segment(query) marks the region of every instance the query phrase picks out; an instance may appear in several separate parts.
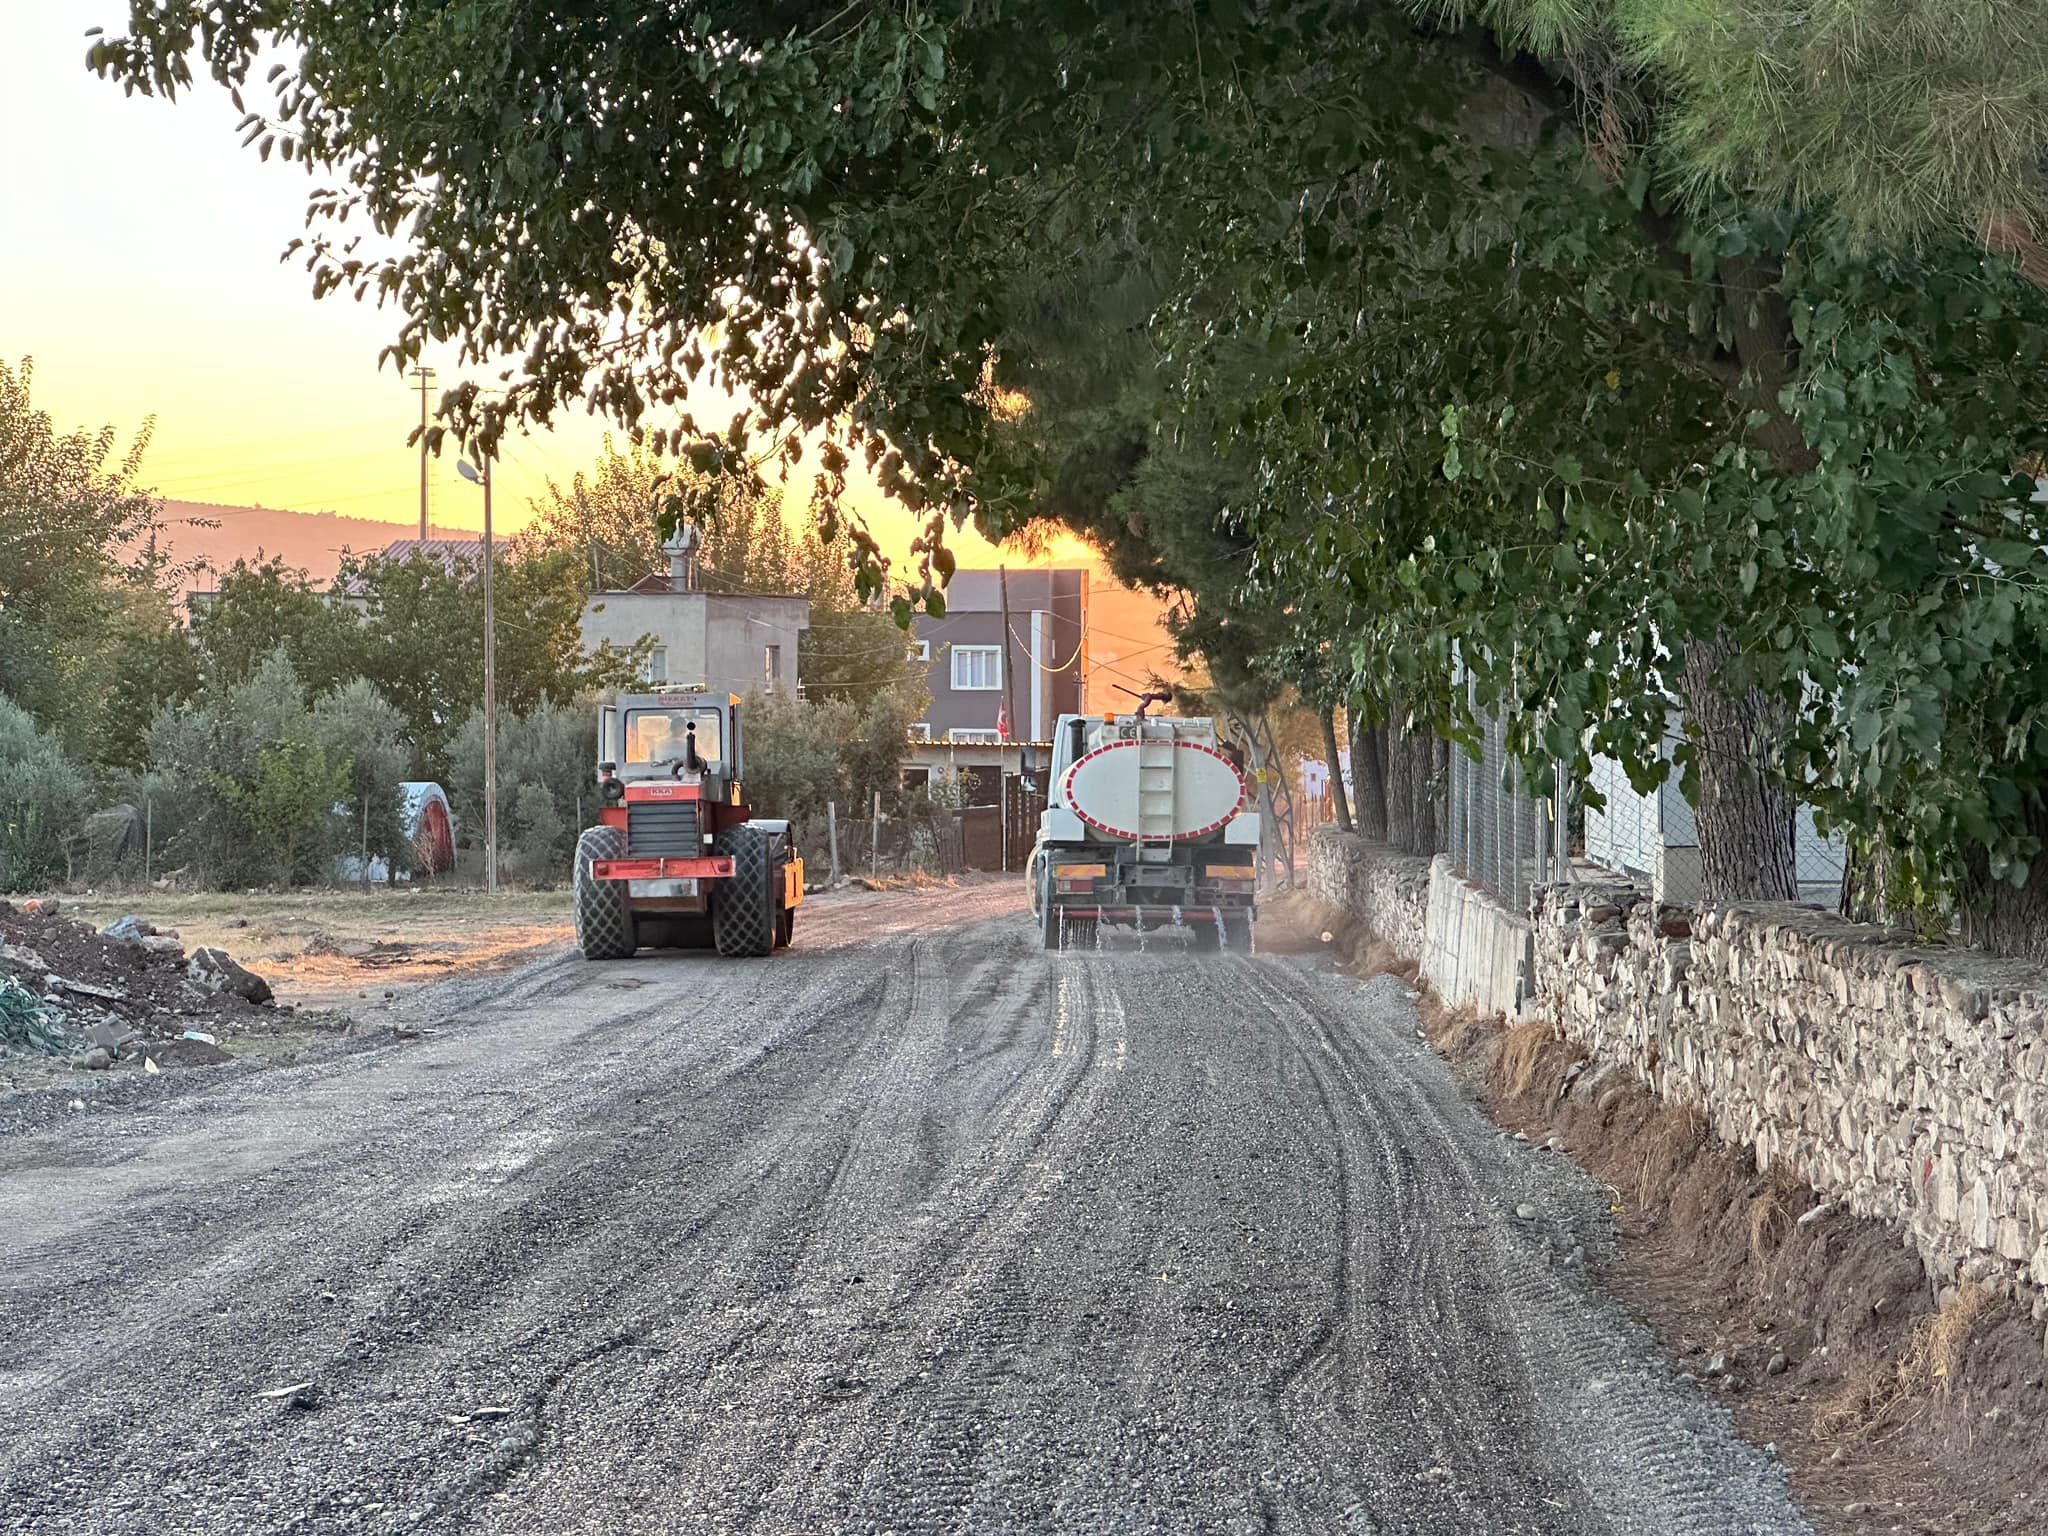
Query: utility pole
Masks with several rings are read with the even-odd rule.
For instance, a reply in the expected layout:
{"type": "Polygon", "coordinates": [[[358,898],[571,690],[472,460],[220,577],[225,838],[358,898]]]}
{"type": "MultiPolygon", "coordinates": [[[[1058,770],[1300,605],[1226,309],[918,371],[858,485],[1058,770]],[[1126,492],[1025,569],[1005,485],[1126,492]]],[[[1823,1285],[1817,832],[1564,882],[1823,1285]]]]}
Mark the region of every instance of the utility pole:
{"type": "Polygon", "coordinates": [[[494,562],[491,459],[487,455],[482,462],[481,486],[483,495],[482,580],[484,615],[486,830],[486,892],[494,897],[498,890],[497,701],[495,666],[494,562]]]}
{"type": "Polygon", "coordinates": [[[480,453],[481,471],[466,461],[458,462],[458,473],[482,486],[483,500],[482,561],[482,589],[484,613],[484,737],[486,852],[486,893],[496,895],[498,852],[497,817],[496,727],[497,705],[495,670],[494,562],[490,457],[480,453]]]}
{"type": "MultiPolygon", "coordinates": [[[[999,593],[1003,641],[1000,651],[1005,714],[1008,724],[1008,736],[1014,740],[1019,729],[1011,654],[1014,639],[1012,631],[1006,567],[999,565],[999,593]]],[[[1008,773],[1004,763],[1003,742],[998,743],[1000,814],[1002,818],[1001,858],[1005,872],[1009,871],[1009,812],[1008,773]]],[[[1023,747],[1019,745],[1018,772],[1021,777],[1023,762],[1023,747]]]]}
{"type": "Polygon", "coordinates": [[[421,408],[420,439],[420,518],[419,537],[423,542],[429,537],[429,474],[427,433],[429,425],[429,389],[434,377],[434,369],[422,365],[415,368],[410,376],[418,380],[421,408]]]}

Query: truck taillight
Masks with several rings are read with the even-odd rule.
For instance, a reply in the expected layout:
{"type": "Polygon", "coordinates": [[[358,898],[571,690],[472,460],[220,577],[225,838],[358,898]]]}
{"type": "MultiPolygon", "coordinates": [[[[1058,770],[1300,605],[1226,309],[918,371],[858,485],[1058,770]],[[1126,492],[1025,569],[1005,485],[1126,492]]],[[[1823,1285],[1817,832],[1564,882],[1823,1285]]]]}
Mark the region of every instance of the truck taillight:
{"type": "Polygon", "coordinates": [[[1053,865],[1054,888],[1061,894],[1085,893],[1093,890],[1097,881],[1107,876],[1107,866],[1102,863],[1070,863],[1053,865]]]}

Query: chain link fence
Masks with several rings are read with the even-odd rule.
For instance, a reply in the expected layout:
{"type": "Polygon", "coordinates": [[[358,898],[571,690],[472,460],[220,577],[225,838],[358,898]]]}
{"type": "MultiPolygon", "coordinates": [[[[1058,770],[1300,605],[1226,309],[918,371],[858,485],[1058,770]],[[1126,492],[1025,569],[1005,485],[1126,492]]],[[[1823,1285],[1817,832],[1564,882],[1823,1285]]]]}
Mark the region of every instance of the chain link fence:
{"type": "Polygon", "coordinates": [[[1480,725],[1480,756],[1476,762],[1462,750],[1451,751],[1444,793],[1446,810],[1445,851],[1464,876],[1484,887],[1511,911],[1526,911],[1534,886],[1569,877],[1572,852],[1563,792],[1541,795],[1530,792],[1519,762],[1505,749],[1505,726],[1495,716],[1474,709],[1480,725]]]}
{"type": "MultiPolygon", "coordinates": [[[[1505,751],[1503,722],[1474,707],[1482,744],[1479,761],[1453,750],[1445,786],[1446,850],[1463,875],[1484,887],[1512,911],[1526,911],[1532,887],[1550,882],[1617,874],[1636,882],[1659,902],[1688,906],[1707,895],[1696,820],[1675,771],[1648,792],[1635,789],[1621,763],[1596,755],[1584,785],[1570,784],[1560,764],[1556,790],[1548,796],[1529,793],[1519,764],[1505,751]]],[[[1808,808],[1798,812],[1794,853],[1799,900],[1832,908],[1840,903],[1847,852],[1841,838],[1821,835],[1808,808]]],[[[1676,739],[1664,743],[1667,757],[1676,739]]]]}

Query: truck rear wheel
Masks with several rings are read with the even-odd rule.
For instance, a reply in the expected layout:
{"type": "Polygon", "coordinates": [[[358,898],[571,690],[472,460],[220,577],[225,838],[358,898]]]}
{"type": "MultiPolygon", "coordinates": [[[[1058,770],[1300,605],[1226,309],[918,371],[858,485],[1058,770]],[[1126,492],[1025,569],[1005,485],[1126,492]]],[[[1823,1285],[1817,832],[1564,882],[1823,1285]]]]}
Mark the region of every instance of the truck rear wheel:
{"type": "Polygon", "coordinates": [[[719,955],[730,958],[766,957],[775,949],[781,917],[782,837],[744,824],[730,829],[720,840],[718,851],[734,860],[733,876],[717,883],[711,897],[713,936],[719,955]]]}
{"type": "Polygon", "coordinates": [[[598,961],[631,957],[636,947],[633,918],[628,906],[626,884],[621,881],[598,880],[591,871],[594,861],[622,858],[627,854],[624,832],[608,825],[586,829],[579,837],[574,863],[574,908],[577,943],[587,960],[598,961]]]}

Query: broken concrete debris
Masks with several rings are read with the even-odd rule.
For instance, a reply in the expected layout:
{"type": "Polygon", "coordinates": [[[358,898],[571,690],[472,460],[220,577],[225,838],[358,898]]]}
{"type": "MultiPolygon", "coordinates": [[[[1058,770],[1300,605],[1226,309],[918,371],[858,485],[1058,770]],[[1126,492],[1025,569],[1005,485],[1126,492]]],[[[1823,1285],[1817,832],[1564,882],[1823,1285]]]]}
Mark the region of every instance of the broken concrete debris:
{"type": "Polygon", "coordinates": [[[272,990],[267,982],[232,959],[225,950],[209,946],[194,951],[187,965],[188,975],[211,992],[229,992],[255,1005],[272,1002],[272,990]]]}
{"type": "Polygon", "coordinates": [[[276,1031],[282,1011],[271,1007],[270,984],[219,949],[202,950],[188,961],[177,934],[131,914],[101,927],[60,914],[53,899],[0,903],[0,1056],[42,1058],[84,1070],[105,1070],[127,1061],[148,1071],[233,1059],[220,1042],[232,1036],[276,1031]]]}

